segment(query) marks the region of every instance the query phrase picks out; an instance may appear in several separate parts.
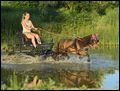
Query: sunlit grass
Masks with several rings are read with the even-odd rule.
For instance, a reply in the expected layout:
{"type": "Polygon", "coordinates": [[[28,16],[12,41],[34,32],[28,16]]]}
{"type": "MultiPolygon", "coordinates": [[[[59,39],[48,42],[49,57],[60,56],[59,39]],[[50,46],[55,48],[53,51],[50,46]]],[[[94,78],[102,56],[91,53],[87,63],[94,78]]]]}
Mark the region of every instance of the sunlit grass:
{"type": "MultiPolygon", "coordinates": [[[[60,39],[67,38],[76,38],[77,36],[81,37],[88,36],[86,35],[97,33],[99,36],[101,46],[102,45],[109,44],[107,45],[119,44],[119,24],[118,26],[119,20],[119,8],[114,8],[116,9],[107,9],[106,11],[106,15],[102,16],[100,16],[95,12],[94,11],[90,13],[85,12],[77,14],[77,13],[70,12],[63,9],[58,10],[64,19],[62,20],[58,20],[62,22],[53,22],[55,21],[48,22],[42,21],[41,15],[40,15],[39,11],[32,9],[30,9],[31,12],[35,12],[31,15],[31,19],[36,27],[41,27],[43,28],[42,35],[43,39],[48,42],[53,38],[55,42],[54,49],[60,39]],[[52,33],[47,33],[47,31],[50,32],[52,33]],[[35,13],[36,11],[36,14],[33,14],[35,13]]],[[[1,14],[1,23],[2,41],[4,41],[4,43],[2,43],[1,49],[8,48],[5,46],[7,43],[7,39],[9,39],[9,41],[13,41],[16,39],[16,35],[15,37],[17,31],[21,31],[22,29],[20,22],[21,22],[22,14],[24,11],[24,9],[11,9],[7,11],[5,11],[4,8],[1,14]]],[[[46,17],[47,18],[50,16],[46,17]]]]}

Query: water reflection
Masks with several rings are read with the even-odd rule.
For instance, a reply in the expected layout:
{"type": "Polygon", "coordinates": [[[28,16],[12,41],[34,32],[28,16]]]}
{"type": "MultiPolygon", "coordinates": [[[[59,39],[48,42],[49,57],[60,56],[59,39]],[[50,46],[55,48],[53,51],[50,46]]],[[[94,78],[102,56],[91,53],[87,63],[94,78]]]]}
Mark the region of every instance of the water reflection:
{"type": "Polygon", "coordinates": [[[114,90],[115,89],[119,89],[119,71],[117,70],[115,70],[114,73],[110,74],[105,74],[104,76],[104,80],[103,78],[101,89],[105,89],[103,90],[108,89],[111,90],[109,89],[113,90],[112,89],[114,90]]]}
{"type": "Polygon", "coordinates": [[[103,73],[102,73],[98,71],[81,71],[77,72],[71,71],[64,71],[66,72],[61,72],[60,74],[60,78],[61,82],[65,83],[67,86],[72,87],[70,86],[75,87],[79,87],[83,85],[84,85],[90,88],[91,87],[100,87],[100,86],[102,79],[103,73]]]}
{"type": "MultiPolygon", "coordinates": [[[[112,68],[108,68],[110,69],[99,69],[92,71],[94,70],[81,70],[77,71],[73,70],[69,70],[59,69],[61,70],[55,69],[42,70],[40,71],[34,70],[23,72],[24,71],[20,72],[16,72],[15,74],[17,75],[18,81],[23,83],[26,76],[27,74],[30,78],[29,79],[30,82],[33,78],[33,77],[37,75],[40,79],[46,80],[47,78],[51,78],[55,81],[57,82],[55,83],[62,83],[69,87],[79,87],[83,85],[84,85],[90,88],[94,88],[101,87],[105,89],[106,88],[109,86],[115,86],[116,84],[116,82],[114,78],[117,77],[118,79],[118,73],[116,74],[115,70],[112,68]],[[112,84],[110,85],[107,83],[111,83],[112,81],[112,84]],[[112,76],[109,74],[115,75],[111,77],[112,76]]],[[[10,75],[11,77],[13,73],[13,71],[9,69],[10,70],[2,69],[2,75],[1,73],[3,83],[5,83],[9,84],[10,75]]],[[[117,81],[119,80],[117,79],[116,79],[117,81]]]]}
{"type": "Polygon", "coordinates": [[[37,75],[39,79],[47,80],[47,78],[51,78],[58,83],[62,83],[69,87],[79,87],[83,85],[85,85],[90,88],[96,88],[98,87],[102,89],[118,89],[119,87],[119,66],[118,62],[119,63],[118,59],[119,59],[118,53],[118,49],[114,49],[113,51],[109,49],[110,50],[104,49],[100,49],[102,50],[97,50],[93,52],[91,50],[91,58],[92,62],[88,64],[88,63],[79,64],[77,63],[65,64],[67,63],[50,64],[52,63],[35,64],[31,64],[19,65],[9,64],[9,66],[4,64],[4,65],[1,66],[5,68],[2,68],[1,71],[1,76],[2,82],[0,83],[5,83],[9,84],[10,75],[11,77],[15,71],[16,76],[17,74],[18,81],[23,83],[25,78],[28,75],[30,77],[29,81],[31,81],[33,77],[37,75]]]}

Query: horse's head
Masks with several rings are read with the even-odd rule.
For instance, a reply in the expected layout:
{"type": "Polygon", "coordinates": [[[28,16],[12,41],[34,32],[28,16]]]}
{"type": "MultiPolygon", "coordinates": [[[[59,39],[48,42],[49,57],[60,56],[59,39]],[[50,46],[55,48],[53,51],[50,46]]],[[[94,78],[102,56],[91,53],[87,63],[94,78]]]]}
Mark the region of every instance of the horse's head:
{"type": "Polygon", "coordinates": [[[89,44],[90,42],[90,47],[95,48],[97,48],[98,47],[99,39],[97,34],[92,34],[90,38],[89,44]]]}

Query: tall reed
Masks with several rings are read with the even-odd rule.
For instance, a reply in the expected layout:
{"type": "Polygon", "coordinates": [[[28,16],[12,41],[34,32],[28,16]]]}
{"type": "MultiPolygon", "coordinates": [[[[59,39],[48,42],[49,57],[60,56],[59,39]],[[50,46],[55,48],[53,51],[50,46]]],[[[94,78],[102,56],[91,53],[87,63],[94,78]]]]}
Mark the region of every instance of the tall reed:
{"type": "MultiPolygon", "coordinates": [[[[115,44],[119,44],[119,8],[116,8],[112,9],[107,9],[106,11],[106,15],[101,16],[99,15],[94,11],[90,13],[86,12],[80,13],[71,13],[65,10],[58,10],[58,13],[59,11],[61,19],[63,16],[63,19],[59,20],[59,22],[52,21],[52,20],[48,22],[42,20],[40,11],[33,9],[27,9],[34,13],[31,14],[31,19],[33,22],[34,26],[43,28],[43,32],[42,36],[45,41],[48,42],[49,42],[51,38],[53,38],[55,42],[55,46],[56,46],[59,40],[65,38],[74,38],[78,36],[81,37],[83,37],[89,34],[92,34],[97,33],[99,36],[100,40],[100,44],[104,45],[107,44],[111,45],[115,44]],[[51,34],[46,33],[46,31],[48,31],[54,33],[53,35],[51,34]]],[[[15,36],[17,31],[21,31],[22,30],[21,23],[20,25],[21,21],[22,15],[25,9],[14,9],[9,7],[6,9],[3,8],[1,14],[1,26],[2,48],[6,48],[7,41],[12,41],[16,40],[17,42],[17,36],[15,36]]],[[[57,15],[56,17],[58,17],[57,15]]]]}

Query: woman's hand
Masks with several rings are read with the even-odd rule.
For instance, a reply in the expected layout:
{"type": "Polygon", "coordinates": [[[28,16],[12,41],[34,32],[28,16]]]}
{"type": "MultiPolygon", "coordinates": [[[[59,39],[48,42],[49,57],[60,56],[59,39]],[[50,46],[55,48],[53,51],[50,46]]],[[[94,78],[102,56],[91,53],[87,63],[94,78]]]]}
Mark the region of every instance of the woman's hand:
{"type": "Polygon", "coordinates": [[[33,28],[34,30],[38,30],[38,28],[33,28]]]}
{"type": "Polygon", "coordinates": [[[33,27],[32,30],[34,32],[38,32],[38,28],[33,27]]]}
{"type": "Polygon", "coordinates": [[[36,30],[38,30],[38,28],[33,28],[36,30]]]}

